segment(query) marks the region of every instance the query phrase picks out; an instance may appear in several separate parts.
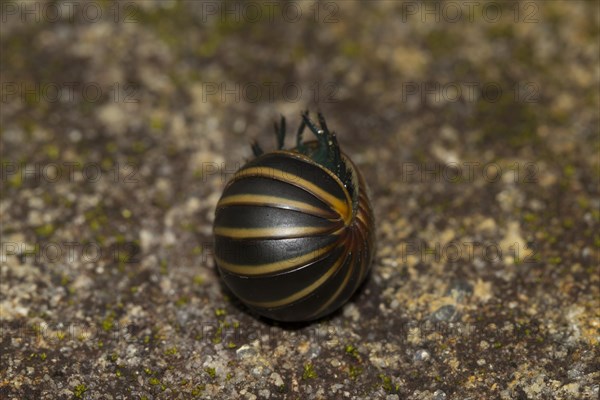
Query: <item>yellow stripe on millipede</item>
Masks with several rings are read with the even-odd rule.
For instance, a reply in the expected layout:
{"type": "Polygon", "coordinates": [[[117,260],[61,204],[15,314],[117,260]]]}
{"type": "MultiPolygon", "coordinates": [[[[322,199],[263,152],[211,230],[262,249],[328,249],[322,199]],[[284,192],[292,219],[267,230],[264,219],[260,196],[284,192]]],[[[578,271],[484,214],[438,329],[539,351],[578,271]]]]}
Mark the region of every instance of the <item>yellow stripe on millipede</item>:
{"type": "Polygon", "coordinates": [[[345,258],[340,257],[322,276],[310,285],[299,291],[285,298],[277,300],[271,301],[261,302],[245,301],[252,305],[260,307],[269,308],[278,307],[293,303],[295,301],[305,297],[316,290],[328,280],[340,267],[345,258]]]}
{"type": "Polygon", "coordinates": [[[337,243],[334,242],[326,246],[294,258],[285,259],[274,263],[254,265],[243,265],[228,263],[215,256],[217,262],[220,267],[232,273],[244,276],[257,276],[280,272],[292,269],[296,267],[325,257],[327,254],[337,243]]]}
{"type": "Polygon", "coordinates": [[[254,177],[265,177],[282,181],[301,188],[314,195],[325,202],[334,210],[340,214],[346,224],[351,220],[351,210],[347,205],[351,203],[350,198],[345,202],[327,192],[318,186],[307,180],[301,177],[288,172],[269,167],[250,167],[237,173],[235,179],[240,179],[247,176],[254,177]]]}
{"type": "Polygon", "coordinates": [[[218,227],[214,227],[214,233],[221,236],[237,239],[274,238],[272,239],[306,237],[312,235],[324,234],[331,231],[331,227],[279,227],[261,228],[240,228],[218,227]]]}
{"type": "Polygon", "coordinates": [[[299,201],[267,195],[244,194],[226,196],[219,200],[217,207],[225,206],[246,205],[264,206],[280,208],[303,212],[308,214],[330,219],[331,214],[315,206],[299,201]]]}
{"type": "MultiPolygon", "coordinates": [[[[319,314],[325,310],[338,298],[341,293],[346,287],[354,269],[353,262],[354,254],[353,252],[351,256],[350,254],[351,259],[349,264],[348,271],[345,276],[343,281],[337,289],[321,307],[310,316],[313,317],[319,314]]],[[[344,264],[348,258],[349,253],[346,253],[346,257],[344,257],[344,264]]]]}

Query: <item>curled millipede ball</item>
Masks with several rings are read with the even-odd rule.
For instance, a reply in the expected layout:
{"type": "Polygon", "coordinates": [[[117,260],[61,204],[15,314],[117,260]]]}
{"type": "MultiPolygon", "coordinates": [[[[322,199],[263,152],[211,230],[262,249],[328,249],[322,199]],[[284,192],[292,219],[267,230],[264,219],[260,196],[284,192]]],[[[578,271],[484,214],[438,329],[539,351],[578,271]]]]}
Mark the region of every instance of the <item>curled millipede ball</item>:
{"type": "Polygon", "coordinates": [[[255,157],[241,168],[227,184],[217,205],[214,226],[216,264],[225,284],[246,306],[265,317],[281,321],[307,321],[317,319],[338,309],[349,299],[368,275],[374,252],[374,219],[364,180],[354,163],[340,151],[335,133],[329,131],[323,116],[319,113],[319,128],[310,120],[307,112],[303,112],[301,125],[298,130],[296,147],[290,150],[283,149],[285,134],[285,119],[274,125],[279,149],[265,154],[256,142],[252,147],[255,157]],[[318,140],[303,142],[302,137],[306,125],[318,140]]]}

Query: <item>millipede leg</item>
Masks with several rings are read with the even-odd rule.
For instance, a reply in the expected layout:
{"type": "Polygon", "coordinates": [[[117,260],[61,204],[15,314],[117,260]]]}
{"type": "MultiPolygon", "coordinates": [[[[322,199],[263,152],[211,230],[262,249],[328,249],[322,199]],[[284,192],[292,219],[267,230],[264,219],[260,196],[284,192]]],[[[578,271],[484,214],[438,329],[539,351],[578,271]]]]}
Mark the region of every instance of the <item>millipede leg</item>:
{"type": "Polygon", "coordinates": [[[253,141],[251,145],[254,156],[257,157],[263,154],[264,153],[262,149],[257,141],[253,141]]]}
{"type": "Polygon", "coordinates": [[[326,143],[328,155],[331,159],[335,160],[336,163],[339,162],[340,158],[339,146],[335,132],[330,132],[327,125],[326,121],[322,113],[319,111],[318,116],[319,123],[327,138],[327,143],[326,143]]]}
{"type": "Polygon", "coordinates": [[[276,133],[277,141],[277,149],[279,150],[283,149],[285,136],[286,132],[286,124],[285,117],[281,116],[281,120],[280,124],[274,123],[275,135],[276,133]]]}
{"type": "Polygon", "coordinates": [[[324,134],[330,135],[330,132],[328,128],[324,117],[322,113],[320,111],[318,114],[319,125],[320,123],[321,129],[326,133],[324,134]]]}
{"type": "Polygon", "coordinates": [[[302,117],[304,122],[315,135],[319,138],[324,135],[322,134],[324,133],[322,129],[318,129],[316,125],[310,120],[308,115],[308,111],[304,111],[306,112],[302,113],[302,117]]]}
{"type": "Polygon", "coordinates": [[[305,146],[302,140],[304,131],[306,126],[306,124],[303,118],[297,132],[296,143],[297,150],[303,153],[304,151],[305,153],[305,146]]]}

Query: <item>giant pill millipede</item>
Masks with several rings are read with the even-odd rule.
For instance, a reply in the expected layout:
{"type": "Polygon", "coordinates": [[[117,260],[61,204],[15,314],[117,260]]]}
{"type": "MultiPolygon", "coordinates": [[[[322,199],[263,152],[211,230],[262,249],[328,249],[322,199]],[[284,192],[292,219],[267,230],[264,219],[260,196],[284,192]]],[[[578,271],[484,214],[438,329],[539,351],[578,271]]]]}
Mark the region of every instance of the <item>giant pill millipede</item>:
{"type": "Polygon", "coordinates": [[[286,130],[285,118],[274,126],[279,149],[265,154],[256,142],[252,146],[255,158],[243,166],[227,184],[217,205],[214,226],[216,264],[226,285],[245,305],[259,314],[271,319],[283,321],[306,321],[320,318],[338,309],[349,299],[368,275],[374,253],[374,219],[364,180],[354,163],[340,150],[335,133],[330,132],[323,116],[318,114],[319,128],[309,119],[308,112],[304,112],[297,134],[296,147],[290,150],[283,149],[286,130]],[[303,134],[307,126],[317,139],[303,143],[303,134]]]}

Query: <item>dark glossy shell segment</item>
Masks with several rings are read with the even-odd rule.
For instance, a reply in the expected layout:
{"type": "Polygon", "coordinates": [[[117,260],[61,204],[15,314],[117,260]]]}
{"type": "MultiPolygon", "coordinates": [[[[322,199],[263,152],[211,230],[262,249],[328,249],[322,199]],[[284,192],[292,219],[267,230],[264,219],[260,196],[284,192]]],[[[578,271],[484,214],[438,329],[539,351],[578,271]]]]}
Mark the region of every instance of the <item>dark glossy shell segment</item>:
{"type": "Polygon", "coordinates": [[[258,313],[272,319],[284,321],[303,321],[316,319],[332,312],[347,301],[367,275],[373,257],[374,229],[373,215],[365,189],[365,184],[357,169],[348,158],[342,155],[345,165],[351,173],[355,183],[351,193],[337,175],[305,155],[292,150],[286,151],[281,150],[261,155],[241,168],[227,185],[217,206],[214,226],[216,263],[225,283],[242,302],[258,313]]]}

